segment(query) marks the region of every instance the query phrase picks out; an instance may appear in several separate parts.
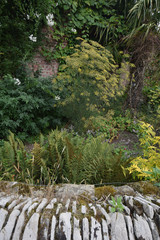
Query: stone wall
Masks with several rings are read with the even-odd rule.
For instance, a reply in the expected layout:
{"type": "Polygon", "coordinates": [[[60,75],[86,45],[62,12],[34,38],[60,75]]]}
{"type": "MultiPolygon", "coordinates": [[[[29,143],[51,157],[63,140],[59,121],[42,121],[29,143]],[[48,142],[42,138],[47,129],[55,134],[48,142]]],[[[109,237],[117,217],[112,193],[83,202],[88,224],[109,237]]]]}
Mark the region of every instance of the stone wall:
{"type": "Polygon", "coordinates": [[[38,52],[36,52],[33,58],[32,63],[29,63],[28,66],[31,71],[33,75],[38,71],[40,76],[45,78],[48,77],[55,75],[57,75],[58,71],[59,64],[58,63],[56,60],[48,61],[47,61],[43,55],[38,52]]]}
{"type": "MultiPolygon", "coordinates": [[[[33,75],[34,76],[37,71],[41,77],[49,77],[55,75],[57,75],[58,71],[59,64],[58,61],[54,60],[48,61],[47,60],[43,55],[42,52],[42,48],[41,46],[37,49],[36,49],[34,54],[33,55],[33,59],[27,65],[31,71],[31,75],[33,75]]],[[[44,45],[43,47],[49,51],[53,51],[54,50],[57,43],[54,38],[54,32],[52,27],[46,26],[42,29],[42,39],[44,35],[44,40],[42,41],[44,45]]],[[[67,43],[64,42],[64,47],[65,47],[67,43]]]]}
{"type": "Polygon", "coordinates": [[[109,195],[97,200],[94,194],[94,185],[70,185],[70,184],[55,186],[48,186],[47,190],[42,187],[35,191],[32,186],[24,185],[16,183],[4,183],[4,185],[0,182],[5,191],[0,191],[0,240],[55,240],[127,240],[160,240],[160,199],[152,196],[143,196],[128,186],[124,186],[119,188],[115,188],[115,199],[122,193],[123,212],[111,212],[111,208],[113,203],[109,195]]]}

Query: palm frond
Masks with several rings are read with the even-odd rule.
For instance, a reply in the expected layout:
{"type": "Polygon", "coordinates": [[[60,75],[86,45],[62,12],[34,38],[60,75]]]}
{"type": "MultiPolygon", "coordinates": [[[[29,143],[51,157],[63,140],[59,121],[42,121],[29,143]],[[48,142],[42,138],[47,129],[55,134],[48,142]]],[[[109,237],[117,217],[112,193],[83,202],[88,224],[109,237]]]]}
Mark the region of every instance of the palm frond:
{"type": "Polygon", "coordinates": [[[153,10],[157,12],[159,11],[159,2],[156,0],[140,0],[135,3],[135,4],[130,10],[128,16],[128,20],[130,21],[131,25],[135,27],[139,27],[142,24],[146,22],[148,22],[149,18],[151,21],[153,14],[153,10]]]}

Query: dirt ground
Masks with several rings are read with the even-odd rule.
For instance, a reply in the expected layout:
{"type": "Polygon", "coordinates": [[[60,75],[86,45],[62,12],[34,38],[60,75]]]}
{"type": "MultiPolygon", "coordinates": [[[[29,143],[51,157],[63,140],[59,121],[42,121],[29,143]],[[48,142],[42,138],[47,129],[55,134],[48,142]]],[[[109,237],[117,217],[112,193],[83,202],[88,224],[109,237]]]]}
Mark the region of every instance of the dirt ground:
{"type": "Polygon", "coordinates": [[[127,131],[123,131],[119,133],[119,135],[118,139],[114,139],[112,142],[112,144],[113,144],[117,147],[123,146],[127,148],[127,150],[134,151],[135,151],[136,148],[138,150],[140,148],[139,144],[138,135],[137,137],[136,133],[132,133],[127,131]]]}

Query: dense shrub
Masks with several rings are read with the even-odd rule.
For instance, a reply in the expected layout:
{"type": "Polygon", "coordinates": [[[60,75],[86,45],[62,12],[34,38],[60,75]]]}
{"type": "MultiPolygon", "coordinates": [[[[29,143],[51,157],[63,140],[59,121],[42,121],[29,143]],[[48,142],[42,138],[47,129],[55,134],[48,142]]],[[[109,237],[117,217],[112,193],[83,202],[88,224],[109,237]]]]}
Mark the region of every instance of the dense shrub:
{"type": "Polygon", "coordinates": [[[0,80],[0,132],[1,138],[8,135],[9,130],[17,134],[22,138],[28,137],[28,135],[32,136],[40,133],[40,132],[59,124],[59,120],[57,116],[57,111],[54,107],[55,102],[53,93],[52,88],[51,79],[44,79],[28,78],[21,80],[12,78],[9,74],[0,80]]]}
{"type": "Polygon", "coordinates": [[[128,72],[123,64],[120,69],[115,62],[112,54],[102,46],[96,42],[89,40],[89,41],[78,38],[81,43],[74,48],[74,53],[71,55],[65,58],[66,63],[63,66],[56,79],[53,79],[53,86],[55,90],[60,97],[60,106],[63,107],[63,111],[64,115],[70,119],[78,129],[83,125],[83,119],[86,119],[94,115],[94,116],[98,115],[107,111],[110,104],[110,100],[115,98],[123,94],[125,87],[124,80],[125,79],[121,78],[122,73],[126,75],[126,79],[128,79],[128,72]]]}

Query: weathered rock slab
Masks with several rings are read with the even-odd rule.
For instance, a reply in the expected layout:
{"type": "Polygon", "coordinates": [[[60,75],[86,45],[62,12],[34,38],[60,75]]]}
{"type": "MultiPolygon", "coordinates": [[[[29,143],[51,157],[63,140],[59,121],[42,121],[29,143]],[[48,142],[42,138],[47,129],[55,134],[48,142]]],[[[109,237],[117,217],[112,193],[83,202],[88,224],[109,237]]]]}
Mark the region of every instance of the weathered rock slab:
{"type": "Polygon", "coordinates": [[[127,232],[126,225],[123,214],[121,213],[116,212],[111,215],[111,239],[114,240],[128,240],[128,236],[127,232]]]}
{"type": "Polygon", "coordinates": [[[20,211],[18,210],[13,210],[9,217],[9,218],[5,226],[1,229],[0,234],[0,240],[10,240],[12,233],[13,230],[15,226],[18,215],[19,217],[20,211]]]}
{"type": "Polygon", "coordinates": [[[39,213],[34,213],[29,220],[25,228],[24,233],[22,239],[23,240],[31,240],[35,239],[36,240],[38,237],[38,229],[39,217],[40,217],[39,213]]]}
{"type": "Polygon", "coordinates": [[[141,216],[138,216],[137,214],[136,219],[134,219],[134,229],[135,235],[137,240],[145,239],[146,240],[153,240],[153,239],[149,225],[145,219],[141,216]]]}

